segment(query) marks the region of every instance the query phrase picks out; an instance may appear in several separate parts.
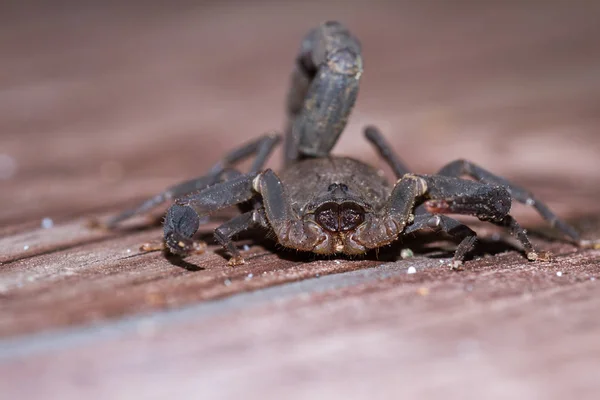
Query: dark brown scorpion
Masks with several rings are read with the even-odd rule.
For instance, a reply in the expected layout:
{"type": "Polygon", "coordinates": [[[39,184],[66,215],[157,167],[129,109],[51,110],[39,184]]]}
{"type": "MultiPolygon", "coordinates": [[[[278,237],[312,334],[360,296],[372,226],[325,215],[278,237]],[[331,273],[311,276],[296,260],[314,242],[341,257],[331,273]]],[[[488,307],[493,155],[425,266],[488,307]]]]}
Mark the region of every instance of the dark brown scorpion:
{"type": "Polygon", "coordinates": [[[351,158],[330,155],[331,151],[345,127],[356,100],[363,68],[360,43],[341,23],[329,21],[310,31],[302,42],[296,61],[287,102],[288,118],[285,139],[285,166],[279,173],[262,167],[280,140],[280,135],[266,135],[245,144],[228,154],[204,176],[175,185],[138,206],[110,219],[106,225],[113,227],[120,222],[168,200],[176,200],[167,212],[164,224],[164,242],[171,253],[182,256],[205,249],[204,243],[192,239],[203,218],[220,209],[236,205],[242,213],[215,229],[215,238],[231,254],[230,265],[243,264],[244,260],[231,238],[251,227],[263,227],[283,247],[320,254],[358,255],[394,242],[401,236],[423,229],[445,232],[460,241],[450,265],[457,268],[474,246],[477,235],[470,228],[445,214],[470,215],[508,229],[522,245],[529,261],[540,257],[530,242],[525,231],[510,214],[512,199],[535,208],[543,218],[575,244],[585,247],[598,247],[598,243],[581,239],[577,231],[559,218],[545,205],[529,192],[465,160],[452,161],[434,175],[410,173],[376,127],[365,127],[365,137],[393,170],[397,181],[392,185],[373,167],[351,158]],[[252,156],[254,160],[248,172],[244,173],[235,168],[236,163],[252,156]]]}

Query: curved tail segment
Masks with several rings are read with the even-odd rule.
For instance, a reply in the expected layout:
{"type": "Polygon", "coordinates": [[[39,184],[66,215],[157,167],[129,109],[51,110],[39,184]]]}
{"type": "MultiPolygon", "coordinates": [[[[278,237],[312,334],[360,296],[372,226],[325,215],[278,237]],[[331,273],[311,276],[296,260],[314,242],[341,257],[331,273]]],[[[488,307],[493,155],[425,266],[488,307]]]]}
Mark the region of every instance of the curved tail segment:
{"type": "Polygon", "coordinates": [[[286,130],[285,161],[287,165],[299,159],[310,157],[324,157],[328,155],[345,127],[357,97],[360,79],[363,69],[360,42],[341,23],[333,21],[329,21],[310,31],[303,40],[292,77],[292,85],[287,100],[288,122],[286,130]]]}

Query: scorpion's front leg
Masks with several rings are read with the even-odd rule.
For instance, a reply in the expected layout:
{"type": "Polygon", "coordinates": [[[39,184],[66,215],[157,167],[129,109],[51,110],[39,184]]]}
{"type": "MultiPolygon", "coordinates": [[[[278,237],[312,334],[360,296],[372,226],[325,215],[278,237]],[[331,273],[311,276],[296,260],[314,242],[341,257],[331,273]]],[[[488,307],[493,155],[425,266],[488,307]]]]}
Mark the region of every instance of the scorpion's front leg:
{"type": "Polygon", "coordinates": [[[102,224],[109,229],[113,228],[123,221],[137,215],[145,213],[161,204],[193,192],[198,191],[222,181],[228,180],[241,174],[230,167],[255,154],[255,159],[250,168],[250,173],[258,172],[262,168],[272,151],[280,140],[280,136],[273,134],[267,134],[251,141],[234,150],[229,153],[220,161],[215,164],[210,170],[207,175],[199,177],[177,184],[154,196],[144,201],[136,207],[123,212],[110,218],[102,224]]]}
{"type": "Polygon", "coordinates": [[[167,247],[172,253],[184,256],[192,252],[203,250],[204,245],[192,239],[199,227],[201,217],[221,209],[248,201],[257,194],[252,189],[252,181],[258,174],[254,173],[239,176],[233,179],[206,188],[197,193],[179,199],[168,210],[164,225],[164,240],[167,247]]]}
{"type": "Polygon", "coordinates": [[[115,228],[119,223],[137,215],[141,215],[166,202],[174,199],[178,197],[207,187],[221,181],[230,179],[231,177],[239,175],[238,171],[225,169],[223,170],[215,170],[207,175],[189,180],[170,187],[164,191],[144,201],[136,207],[131,209],[126,210],[117,215],[110,217],[107,221],[102,224],[105,228],[111,229],[115,228]]]}
{"type": "Polygon", "coordinates": [[[407,226],[403,233],[405,235],[424,229],[429,229],[435,232],[445,232],[453,238],[460,240],[455,252],[451,266],[454,269],[459,268],[466,256],[474,248],[477,238],[476,233],[470,228],[458,221],[445,215],[433,215],[428,213],[418,214],[418,210],[415,210],[415,215],[413,223],[407,226]]]}
{"type": "Polygon", "coordinates": [[[337,141],[346,124],[357,97],[360,78],[363,70],[360,43],[342,24],[330,20],[310,32],[303,41],[292,78],[292,85],[288,98],[288,124],[286,136],[285,160],[288,165],[301,157],[326,157],[337,141]]]}
{"type": "MultiPolygon", "coordinates": [[[[423,205],[427,212],[439,214],[453,214],[472,215],[483,221],[485,221],[508,228],[513,236],[521,243],[528,259],[533,261],[540,258],[528,238],[525,231],[509,213],[512,206],[512,199],[510,193],[504,186],[492,185],[474,181],[438,175],[419,175],[427,184],[427,200],[423,205]]],[[[455,255],[455,261],[462,261],[462,260],[455,255]]]]}
{"type": "Polygon", "coordinates": [[[544,203],[538,199],[530,192],[516,185],[504,178],[498,176],[467,160],[459,159],[448,164],[441,169],[437,174],[441,175],[459,177],[464,176],[468,176],[487,184],[503,186],[510,192],[513,198],[519,202],[532,207],[547,221],[576,244],[581,247],[600,248],[600,241],[589,240],[581,239],[579,232],[573,227],[561,219],[544,203]]]}

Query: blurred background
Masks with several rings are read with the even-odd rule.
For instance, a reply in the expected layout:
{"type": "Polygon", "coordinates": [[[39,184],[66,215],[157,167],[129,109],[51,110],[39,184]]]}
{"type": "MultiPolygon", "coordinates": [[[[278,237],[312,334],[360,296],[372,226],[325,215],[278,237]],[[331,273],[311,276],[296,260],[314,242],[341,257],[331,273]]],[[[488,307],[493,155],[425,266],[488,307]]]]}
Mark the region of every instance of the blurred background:
{"type": "MultiPolygon", "coordinates": [[[[496,172],[536,189],[559,213],[576,213],[577,193],[596,189],[600,167],[600,98],[599,3],[591,1],[419,1],[209,1],[106,1],[2,2],[0,12],[0,224],[19,224],[45,217],[66,218],[88,212],[119,209],[180,180],[201,174],[227,150],[266,131],[279,130],[284,126],[284,102],[296,53],[304,33],[324,20],[338,19],[360,38],[364,49],[365,71],[356,107],[348,126],[335,150],[383,166],[361,136],[364,124],[378,124],[406,162],[418,172],[433,172],[456,157],[468,158],[496,172]],[[564,189],[564,195],[544,197],[556,184],[564,189]]],[[[278,167],[282,156],[278,152],[269,165],[278,167]]]]}

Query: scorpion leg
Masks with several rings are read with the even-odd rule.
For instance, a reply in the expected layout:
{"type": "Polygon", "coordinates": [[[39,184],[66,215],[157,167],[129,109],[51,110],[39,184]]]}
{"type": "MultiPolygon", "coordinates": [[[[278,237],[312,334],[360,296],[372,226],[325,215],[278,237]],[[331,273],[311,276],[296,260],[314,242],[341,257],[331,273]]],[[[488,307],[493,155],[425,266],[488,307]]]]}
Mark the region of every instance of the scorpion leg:
{"type": "Polygon", "coordinates": [[[469,176],[481,182],[505,187],[511,194],[513,198],[519,202],[535,208],[542,217],[549,222],[552,227],[556,228],[578,245],[584,247],[595,247],[600,248],[600,243],[588,240],[581,240],[580,235],[572,226],[562,220],[555,214],[551,211],[547,205],[540,201],[530,192],[516,185],[501,177],[497,176],[475,164],[466,160],[461,159],[452,162],[443,167],[437,174],[441,175],[458,177],[463,176],[469,176]]]}
{"type": "Polygon", "coordinates": [[[347,120],[356,100],[362,68],[361,50],[359,41],[339,22],[329,21],[310,31],[302,42],[292,77],[292,84],[287,100],[288,121],[286,131],[285,164],[288,165],[303,157],[323,157],[328,155],[346,125],[347,120]]]}
{"type": "Polygon", "coordinates": [[[255,173],[243,175],[208,187],[198,192],[179,199],[168,209],[164,225],[164,242],[172,253],[184,256],[199,249],[199,243],[191,239],[199,227],[201,217],[206,216],[215,211],[250,200],[256,194],[252,189],[252,181],[258,175],[255,173]]]}
{"type": "Polygon", "coordinates": [[[263,213],[265,211],[257,209],[239,215],[216,228],[214,234],[218,242],[230,253],[231,257],[228,264],[232,266],[244,264],[244,260],[232,240],[235,235],[254,226],[261,226],[267,228],[268,226],[263,213]]]}
{"type": "Polygon", "coordinates": [[[521,244],[529,260],[533,261],[539,258],[528,238],[525,231],[514,219],[509,213],[512,205],[512,198],[508,189],[501,185],[493,185],[481,182],[440,175],[418,175],[427,183],[427,199],[424,204],[425,210],[431,213],[472,215],[483,221],[490,222],[497,225],[509,228],[511,233],[521,244]]]}
{"type": "Polygon", "coordinates": [[[410,171],[400,159],[392,147],[386,140],[379,129],[374,126],[367,126],[364,131],[365,136],[372,144],[375,147],[379,154],[391,168],[398,179],[410,171]]]}
{"type": "Polygon", "coordinates": [[[105,227],[110,228],[114,228],[117,224],[134,216],[142,214],[165,202],[173,199],[177,197],[206,187],[220,181],[223,176],[226,175],[225,171],[219,171],[214,173],[177,184],[158,194],[144,201],[136,207],[131,209],[126,210],[119,214],[108,219],[104,224],[105,227]]]}
{"type": "Polygon", "coordinates": [[[223,169],[236,164],[252,155],[256,155],[248,173],[254,173],[259,172],[263,167],[272,152],[281,139],[281,136],[277,134],[268,134],[262,136],[243,145],[239,148],[231,152],[224,157],[225,158],[211,168],[211,171],[223,169]]]}
{"type": "Polygon", "coordinates": [[[454,219],[444,215],[421,214],[415,216],[413,223],[406,228],[403,234],[409,234],[424,229],[430,229],[436,232],[440,231],[445,232],[454,238],[461,240],[455,251],[451,267],[455,269],[459,267],[468,253],[473,250],[477,237],[475,232],[465,225],[454,219]]]}
{"type": "Polygon", "coordinates": [[[235,175],[231,173],[230,166],[235,164],[249,157],[253,154],[257,154],[249,172],[257,172],[262,168],[268,157],[280,139],[279,135],[269,134],[247,143],[231,152],[212,167],[207,175],[196,178],[177,184],[158,194],[144,201],[136,207],[125,211],[108,219],[103,225],[108,228],[114,228],[117,224],[134,216],[142,214],[165,202],[205,188],[223,180],[226,180],[235,175]]]}

